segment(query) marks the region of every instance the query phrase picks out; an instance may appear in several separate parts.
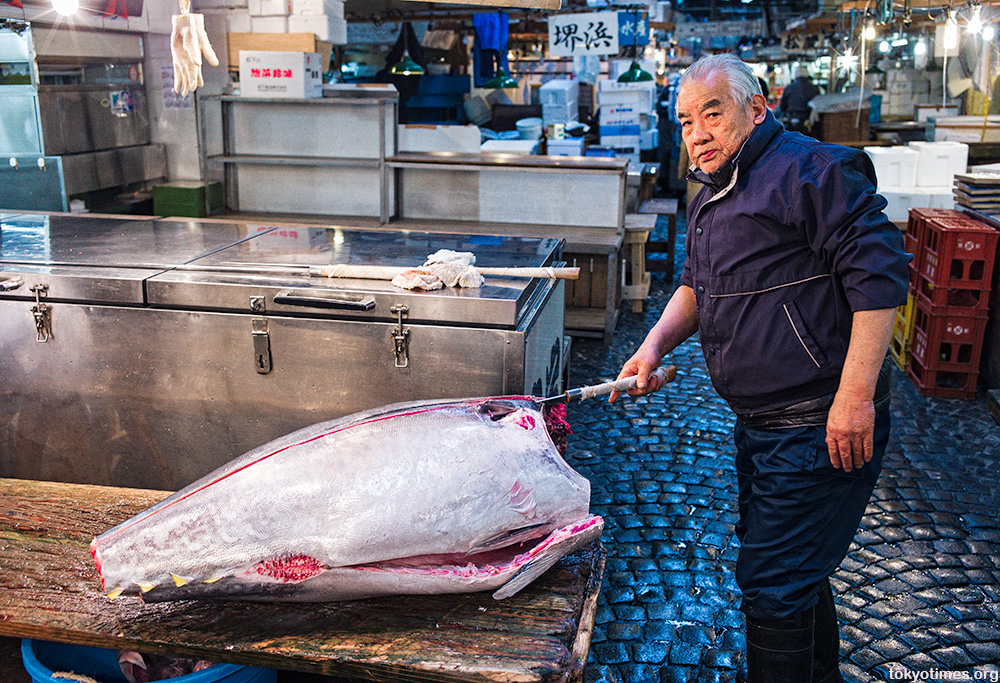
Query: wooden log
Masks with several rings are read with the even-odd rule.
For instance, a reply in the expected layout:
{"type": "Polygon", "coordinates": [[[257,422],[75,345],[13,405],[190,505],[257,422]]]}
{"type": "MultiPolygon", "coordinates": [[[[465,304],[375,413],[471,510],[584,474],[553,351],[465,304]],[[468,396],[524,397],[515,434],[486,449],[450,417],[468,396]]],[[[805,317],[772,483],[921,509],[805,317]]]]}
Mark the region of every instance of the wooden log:
{"type": "Polygon", "coordinates": [[[208,660],[374,680],[507,683],[581,680],[603,571],[604,549],[598,541],[559,561],[549,572],[517,595],[500,602],[487,593],[439,596],[408,596],[337,603],[313,604],[191,601],[145,605],[136,597],[105,598],[88,548],[92,537],[166,497],[167,492],[9,479],[0,479],[0,635],[199,657],[208,660]]]}

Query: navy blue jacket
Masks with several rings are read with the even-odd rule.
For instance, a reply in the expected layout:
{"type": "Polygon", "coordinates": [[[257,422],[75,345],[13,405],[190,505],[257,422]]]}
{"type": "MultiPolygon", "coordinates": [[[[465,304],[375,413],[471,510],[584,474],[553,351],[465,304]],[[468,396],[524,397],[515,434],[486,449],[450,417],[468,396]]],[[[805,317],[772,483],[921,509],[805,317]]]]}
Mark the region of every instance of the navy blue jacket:
{"type": "Polygon", "coordinates": [[[739,415],[781,409],[832,395],[837,390],[850,339],[854,311],[893,308],[906,302],[909,255],[904,252],[901,232],[882,213],[887,201],[876,193],[875,171],[867,154],[850,148],[821,142],[784,129],[769,111],[731,162],[711,177],[698,171],[694,178],[706,184],[688,205],[687,257],[680,283],[693,287],[697,302],[700,338],[714,387],[739,415]]]}

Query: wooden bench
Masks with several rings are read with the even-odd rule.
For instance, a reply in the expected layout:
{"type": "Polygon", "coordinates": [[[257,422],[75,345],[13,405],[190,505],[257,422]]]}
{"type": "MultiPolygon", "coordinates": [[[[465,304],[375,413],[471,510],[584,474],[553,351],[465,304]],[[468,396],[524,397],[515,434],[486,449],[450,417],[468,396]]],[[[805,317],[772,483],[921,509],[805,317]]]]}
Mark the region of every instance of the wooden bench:
{"type": "Polygon", "coordinates": [[[166,492],[0,478],[0,635],[196,657],[214,661],[369,680],[538,682],[569,683],[583,680],[606,554],[599,541],[559,561],[550,571],[517,595],[502,601],[493,600],[489,593],[440,596],[412,596],[323,604],[188,601],[145,605],[136,597],[105,598],[88,548],[92,537],[166,497],[166,492]]]}
{"type": "Polygon", "coordinates": [[[649,259],[646,263],[646,270],[653,272],[664,272],[668,281],[672,281],[674,268],[676,233],[676,226],[678,207],[678,199],[657,198],[640,202],[637,213],[642,214],[652,214],[665,216],[668,220],[668,233],[666,241],[651,241],[646,246],[647,255],[653,253],[665,253],[667,258],[663,260],[659,259],[649,259]]]}
{"type": "Polygon", "coordinates": [[[631,302],[633,312],[637,313],[642,312],[644,303],[647,299],[651,281],[651,274],[647,271],[646,246],[652,231],[655,227],[657,216],[646,214],[627,214],[625,218],[625,234],[623,246],[626,250],[626,256],[629,267],[630,278],[629,283],[623,289],[622,298],[631,302]]]}

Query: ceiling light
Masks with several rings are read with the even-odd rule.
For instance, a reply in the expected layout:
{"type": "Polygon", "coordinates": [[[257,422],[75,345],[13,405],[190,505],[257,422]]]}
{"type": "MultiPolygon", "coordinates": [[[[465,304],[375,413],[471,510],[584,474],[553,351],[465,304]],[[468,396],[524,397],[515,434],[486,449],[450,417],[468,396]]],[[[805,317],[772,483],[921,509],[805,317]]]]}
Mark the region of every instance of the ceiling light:
{"type": "Polygon", "coordinates": [[[982,37],[984,41],[991,42],[995,36],[995,30],[992,25],[986,25],[982,31],[982,37]]]}
{"type": "Polygon", "coordinates": [[[412,59],[409,54],[408,50],[404,50],[404,54],[399,62],[390,68],[391,75],[412,76],[417,76],[425,74],[424,68],[412,59]]]}
{"type": "Polygon", "coordinates": [[[510,77],[502,67],[497,68],[495,76],[484,84],[484,88],[495,89],[517,88],[518,84],[517,81],[510,77]]]}
{"type": "Polygon", "coordinates": [[[873,21],[869,21],[869,22],[864,30],[863,37],[867,40],[872,40],[876,37],[876,33],[875,26],[873,21]]]}
{"type": "Polygon", "coordinates": [[[52,6],[55,11],[62,16],[72,16],[79,8],[79,0],[52,0],[52,6]]]}
{"type": "Polygon", "coordinates": [[[618,77],[617,82],[625,83],[636,82],[651,81],[655,79],[649,72],[642,70],[637,61],[633,61],[628,70],[618,77]]]}
{"type": "Polygon", "coordinates": [[[879,52],[884,53],[888,53],[890,49],[889,41],[884,40],[879,43],[879,52]]]}
{"type": "Polygon", "coordinates": [[[914,46],[914,56],[921,56],[926,54],[927,48],[926,44],[923,37],[921,37],[914,46]]]}
{"type": "Polygon", "coordinates": [[[908,44],[908,38],[899,38],[892,41],[891,44],[892,47],[900,47],[904,46],[908,44]]]}
{"type": "Polygon", "coordinates": [[[971,17],[967,23],[967,31],[973,34],[977,34],[981,33],[983,26],[980,14],[981,9],[979,6],[975,6],[971,17]]]}
{"type": "Polygon", "coordinates": [[[958,47],[958,28],[954,11],[951,11],[945,24],[944,35],[944,46],[946,50],[952,50],[958,47]]]}

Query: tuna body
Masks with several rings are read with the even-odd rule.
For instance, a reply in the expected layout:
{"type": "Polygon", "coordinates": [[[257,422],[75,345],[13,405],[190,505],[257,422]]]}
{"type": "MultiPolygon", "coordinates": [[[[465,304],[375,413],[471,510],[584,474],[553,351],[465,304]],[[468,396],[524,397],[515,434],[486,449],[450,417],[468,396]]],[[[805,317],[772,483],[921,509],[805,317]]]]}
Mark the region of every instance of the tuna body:
{"type": "Polygon", "coordinates": [[[98,536],[90,545],[108,595],[140,591],[148,601],[215,597],[325,601],[393,594],[466,592],[498,589],[497,598],[517,591],[567,553],[601,534],[602,522],[589,514],[589,482],[570,468],[555,448],[538,405],[526,397],[398,404],[314,425],[250,451],[149,509],[98,536]]]}

